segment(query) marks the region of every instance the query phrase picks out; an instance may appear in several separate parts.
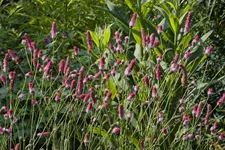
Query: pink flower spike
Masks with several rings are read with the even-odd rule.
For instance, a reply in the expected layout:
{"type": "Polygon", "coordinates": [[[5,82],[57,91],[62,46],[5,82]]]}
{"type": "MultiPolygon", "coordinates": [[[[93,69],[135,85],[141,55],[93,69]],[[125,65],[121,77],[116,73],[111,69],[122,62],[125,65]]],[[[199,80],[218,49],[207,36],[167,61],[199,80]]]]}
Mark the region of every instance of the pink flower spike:
{"type": "Polygon", "coordinates": [[[154,87],[152,89],[152,96],[154,99],[157,95],[157,89],[158,88],[154,87]]]}
{"type": "Polygon", "coordinates": [[[123,119],[124,115],[123,105],[121,103],[118,107],[118,115],[119,119],[123,119]]]}
{"type": "Polygon", "coordinates": [[[212,109],[212,106],[209,104],[207,104],[207,110],[206,115],[204,120],[204,124],[207,125],[209,122],[209,120],[211,116],[212,111],[211,113],[212,109]]]}
{"type": "Polygon", "coordinates": [[[40,132],[42,133],[37,133],[37,136],[41,137],[46,136],[50,134],[49,132],[40,132]]]}
{"type": "Polygon", "coordinates": [[[74,52],[75,56],[78,56],[79,52],[79,48],[76,46],[74,46],[74,52]]]}
{"type": "Polygon", "coordinates": [[[191,24],[192,14],[193,13],[189,12],[186,20],[184,31],[184,33],[187,33],[189,31],[191,24]]]}
{"type": "Polygon", "coordinates": [[[130,101],[135,97],[135,93],[133,91],[128,97],[127,99],[130,101]]]}
{"type": "Polygon", "coordinates": [[[34,88],[34,84],[31,82],[29,82],[28,85],[29,89],[29,93],[33,95],[35,91],[34,88]]]}
{"type": "Polygon", "coordinates": [[[56,36],[56,22],[53,22],[52,25],[51,32],[51,36],[53,40],[56,36]]]}
{"type": "Polygon", "coordinates": [[[83,84],[84,74],[85,68],[82,66],[79,72],[79,75],[77,87],[77,94],[80,94],[82,92],[83,88],[83,84]]]}
{"type": "Polygon", "coordinates": [[[33,75],[33,73],[31,72],[27,72],[25,75],[25,77],[29,77],[33,75]]]}
{"type": "Polygon", "coordinates": [[[92,103],[90,103],[87,105],[86,112],[89,113],[91,111],[92,107],[92,103]]]}
{"type": "Polygon", "coordinates": [[[208,88],[207,95],[210,96],[213,94],[213,89],[211,87],[209,90],[208,88]]]}
{"type": "Polygon", "coordinates": [[[192,42],[192,46],[194,46],[197,42],[199,40],[199,36],[195,36],[192,42]]]}
{"type": "Polygon", "coordinates": [[[86,133],[84,138],[84,142],[85,144],[89,143],[89,137],[88,133],[86,133]]]}
{"type": "Polygon", "coordinates": [[[6,79],[4,75],[0,75],[0,79],[5,86],[6,83],[6,79]]]}
{"type": "Polygon", "coordinates": [[[31,100],[31,104],[34,106],[36,106],[38,104],[36,100],[31,100]]]}
{"type": "Polygon", "coordinates": [[[179,100],[180,104],[184,104],[185,102],[184,98],[182,98],[179,100]]]}
{"type": "Polygon", "coordinates": [[[100,59],[99,71],[100,70],[104,70],[105,60],[106,59],[102,56],[100,59]]]}
{"type": "Polygon", "coordinates": [[[188,51],[184,56],[184,59],[187,59],[191,57],[191,52],[188,51]]]}
{"type": "Polygon", "coordinates": [[[136,85],[135,87],[134,85],[134,91],[137,92],[140,90],[140,86],[136,85]]]}
{"type": "Polygon", "coordinates": [[[8,58],[9,56],[8,55],[10,54],[6,53],[3,61],[3,72],[7,72],[8,68],[8,58]]]}
{"type": "Polygon", "coordinates": [[[7,113],[9,118],[12,118],[13,117],[13,113],[12,109],[9,109],[7,113]]]}
{"type": "Polygon", "coordinates": [[[154,47],[156,48],[160,45],[160,41],[158,40],[157,39],[154,43],[154,47]]]}
{"type": "Polygon", "coordinates": [[[199,106],[195,105],[192,110],[192,115],[195,116],[197,112],[198,107],[199,106]]]}
{"type": "Polygon", "coordinates": [[[105,98],[104,97],[104,101],[107,101],[111,98],[112,94],[111,92],[108,92],[105,98]]]}
{"type": "Polygon", "coordinates": [[[209,55],[209,53],[210,55],[213,50],[213,46],[209,46],[205,51],[205,54],[209,55]]]}
{"type": "Polygon", "coordinates": [[[113,133],[117,135],[121,134],[120,133],[120,128],[116,127],[112,130],[112,134],[113,133]]]}
{"type": "Polygon", "coordinates": [[[133,13],[133,15],[129,24],[130,29],[131,28],[135,25],[136,21],[137,15],[136,13],[133,13]]]}
{"type": "Polygon", "coordinates": [[[159,25],[157,31],[157,32],[160,36],[162,32],[162,25],[159,25]]]}
{"type": "Polygon", "coordinates": [[[20,64],[20,59],[14,54],[16,53],[14,53],[9,49],[8,48],[8,52],[9,56],[13,59],[12,60],[16,61],[17,64],[20,64]]]}
{"type": "Polygon", "coordinates": [[[153,32],[150,36],[150,40],[149,44],[150,48],[153,48],[155,41],[155,34],[153,32]]]}
{"type": "Polygon", "coordinates": [[[64,60],[62,60],[64,59],[60,60],[59,67],[59,72],[65,71],[64,70],[64,60]]]}
{"type": "Polygon", "coordinates": [[[116,31],[115,33],[115,37],[117,44],[121,39],[120,40],[120,35],[119,31],[116,31]]]}
{"type": "Polygon", "coordinates": [[[135,65],[135,60],[133,60],[135,59],[131,60],[130,64],[128,66],[125,70],[125,72],[124,72],[126,76],[128,76],[132,74],[132,71],[135,65]]]}
{"type": "Polygon", "coordinates": [[[32,43],[31,45],[32,42],[30,38],[26,32],[24,35],[24,36],[28,45],[29,50],[32,51],[33,47],[32,49],[32,43]]]}
{"type": "Polygon", "coordinates": [[[146,75],[145,74],[143,81],[144,79],[145,86],[148,88],[150,88],[150,81],[148,76],[146,75]]]}
{"type": "Polygon", "coordinates": [[[161,68],[160,64],[157,64],[156,69],[156,80],[160,80],[161,74],[161,68]]]}
{"type": "Polygon", "coordinates": [[[196,117],[200,117],[202,113],[203,105],[203,103],[204,102],[200,101],[198,107],[197,108],[196,117]]]}
{"type": "Polygon", "coordinates": [[[92,41],[90,31],[88,30],[86,34],[86,38],[87,42],[88,50],[90,52],[92,48],[92,41]]]}
{"type": "Polygon", "coordinates": [[[166,135],[168,134],[168,130],[166,128],[162,128],[162,132],[165,136],[166,135]]]}
{"type": "Polygon", "coordinates": [[[219,140],[223,140],[224,136],[224,132],[221,132],[218,138],[219,140]]]}

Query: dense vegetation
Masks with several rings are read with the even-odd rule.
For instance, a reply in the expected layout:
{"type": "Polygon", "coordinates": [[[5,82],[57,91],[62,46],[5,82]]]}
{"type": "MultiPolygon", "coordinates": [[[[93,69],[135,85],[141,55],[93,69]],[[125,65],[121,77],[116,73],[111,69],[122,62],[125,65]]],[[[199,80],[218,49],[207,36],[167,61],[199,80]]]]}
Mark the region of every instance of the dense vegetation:
{"type": "Polygon", "coordinates": [[[196,150],[225,149],[224,130],[225,76],[224,41],[225,13],[223,9],[225,5],[224,0],[201,1],[197,0],[182,1],[178,0],[126,0],[122,1],[116,0],[44,0],[30,0],[6,1],[0,0],[0,56],[1,62],[0,69],[0,149],[28,150],[35,149],[121,149],[192,149],[196,150]]]}

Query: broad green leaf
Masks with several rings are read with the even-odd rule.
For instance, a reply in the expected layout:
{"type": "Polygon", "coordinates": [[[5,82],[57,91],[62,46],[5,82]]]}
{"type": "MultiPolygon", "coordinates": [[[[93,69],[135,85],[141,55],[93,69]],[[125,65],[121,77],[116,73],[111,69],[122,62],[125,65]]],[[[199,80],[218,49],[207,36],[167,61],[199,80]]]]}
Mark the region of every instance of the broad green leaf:
{"type": "Polygon", "coordinates": [[[109,26],[108,28],[105,28],[104,30],[103,37],[104,35],[103,41],[103,45],[106,46],[107,46],[108,41],[109,42],[111,34],[111,30],[109,26]]]}
{"type": "Polygon", "coordinates": [[[179,26],[179,21],[177,17],[173,14],[170,14],[169,19],[170,17],[170,22],[172,29],[174,32],[174,34],[178,34],[177,33],[179,26]]]}
{"type": "Polygon", "coordinates": [[[136,149],[140,150],[141,148],[140,147],[140,143],[138,139],[133,137],[132,138],[131,136],[130,141],[133,141],[131,142],[135,145],[136,149]]]}
{"type": "Polygon", "coordinates": [[[141,21],[139,17],[137,17],[136,23],[134,27],[132,29],[132,33],[134,38],[138,45],[139,44],[141,47],[142,45],[141,32],[140,33],[142,26],[141,21]]]}
{"type": "Polygon", "coordinates": [[[134,50],[134,55],[140,62],[142,59],[142,48],[138,45],[140,44],[136,44],[135,51],[134,50]]]}
{"type": "Polygon", "coordinates": [[[97,34],[97,33],[90,31],[91,36],[97,47],[99,48],[100,44],[99,38],[97,34]]]}
{"type": "Polygon", "coordinates": [[[166,2],[176,11],[177,10],[175,6],[172,2],[166,2]]]}
{"type": "Polygon", "coordinates": [[[179,44],[176,50],[177,53],[181,53],[183,51],[188,47],[189,43],[192,39],[192,36],[190,32],[189,34],[182,38],[182,40],[179,44]]]}
{"type": "Polygon", "coordinates": [[[117,93],[116,87],[111,77],[108,81],[108,88],[109,86],[111,93],[112,91],[112,95],[111,98],[114,99],[117,93]]]}
{"type": "Polygon", "coordinates": [[[125,1],[129,8],[135,12],[134,6],[135,6],[133,2],[132,4],[133,0],[125,0],[125,1]]]}
{"type": "Polygon", "coordinates": [[[89,128],[89,132],[100,135],[106,139],[110,142],[112,143],[112,141],[111,137],[107,132],[107,131],[102,128],[96,127],[91,127],[93,128],[89,128]]]}

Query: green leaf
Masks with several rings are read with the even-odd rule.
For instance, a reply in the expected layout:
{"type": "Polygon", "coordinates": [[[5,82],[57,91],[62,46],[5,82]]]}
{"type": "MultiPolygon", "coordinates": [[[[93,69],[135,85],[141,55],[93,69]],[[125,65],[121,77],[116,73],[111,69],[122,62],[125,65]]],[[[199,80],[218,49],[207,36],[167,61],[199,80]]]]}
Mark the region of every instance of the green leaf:
{"type": "Polygon", "coordinates": [[[108,28],[105,28],[104,31],[103,35],[104,33],[103,37],[104,35],[103,41],[103,45],[106,46],[107,46],[108,41],[109,42],[111,34],[111,30],[109,26],[108,28]]]}
{"type": "Polygon", "coordinates": [[[192,36],[190,32],[189,34],[182,38],[182,40],[179,44],[176,50],[177,53],[181,53],[183,51],[188,47],[189,43],[192,39],[192,36]]]}
{"type": "Polygon", "coordinates": [[[99,48],[100,44],[99,38],[97,34],[97,33],[90,31],[91,36],[97,47],[99,48]]]}
{"type": "Polygon", "coordinates": [[[175,35],[176,34],[177,34],[178,29],[179,25],[179,21],[177,17],[173,14],[170,14],[169,19],[170,17],[170,24],[175,35]]]}
{"type": "Polygon", "coordinates": [[[140,145],[139,140],[136,138],[132,137],[131,136],[130,141],[132,141],[132,142],[138,150],[142,149],[140,147],[140,145]]]}
{"type": "Polygon", "coordinates": [[[142,49],[137,43],[136,45],[134,53],[134,55],[140,62],[142,58],[142,49]]]}
{"type": "Polygon", "coordinates": [[[89,128],[89,131],[92,133],[100,135],[106,139],[110,142],[112,143],[112,141],[111,137],[107,132],[107,131],[102,128],[96,127],[91,127],[93,128],[89,128]]]}
{"type": "Polygon", "coordinates": [[[134,9],[135,4],[131,3],[134,1],[132,0],[125,0],[126,3],[128,7],[134,11],[135,13],[135,7],[134,9]]]}
{"type": "Polygon", "coordinates": [[[142,27],[140,18],[138,16],[136,22],[136,23],[134,27],[132,29],[132,33],[134,38],[138,45],[139,44],[141,47],[142,45],[141,30],[142,27]]]}
{"type": "Polygon", "coordinates": [[[116,87],[111,77],[108,81],[108,85],[110,89],[111,93],[112,91],[112,97],[111,95],[112,101],[114,99],[117,93],[116,87]]]}

